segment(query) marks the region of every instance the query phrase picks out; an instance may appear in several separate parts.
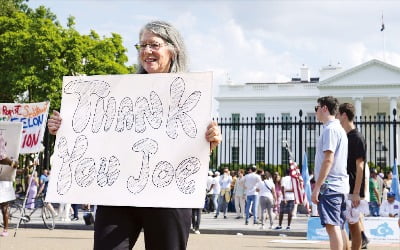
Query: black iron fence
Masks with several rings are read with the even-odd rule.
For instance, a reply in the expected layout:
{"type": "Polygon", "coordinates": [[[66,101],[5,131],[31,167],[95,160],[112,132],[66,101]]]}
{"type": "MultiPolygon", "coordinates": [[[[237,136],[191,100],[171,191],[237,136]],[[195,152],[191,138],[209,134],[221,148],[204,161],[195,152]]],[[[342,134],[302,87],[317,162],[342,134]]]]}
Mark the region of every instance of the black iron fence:
{"type": "MultiPolygon", "coordinates": [[[[266,117],[261,119],[250,117],[237,119],[227,118],[215,118],[219,125],[223,136],[223,141],[213,153],[210,160],[210,169],[214,171],[224,167],[235,170],[255,165],[259,168],[273,172],[277,171],[282,174],[289,166],[289,157],[284,142],[288,144],[299,167],[303,165],[303,156],[306,152],[309,172],[311,173],[314,167],[314,159],[317,140],[322,130],[322,124],[313,117],[304,116],[300,109],[299,116],[289,117],[266,117]]],[[[397,151],[398,131],[400,131],[400,120],[394,109],[393,115],[385,117],[381,116],[364,116],[355,118],[355,124],[364,136],[367,144],[367,161],[370,167],[374,167],[384,172],[392,167],[397,151]]],[[[54,144],[55,136],[49,136],[47,130],[44,139],[45,150],[40,155],[39,173],[45,168],[50,169],[50,158],[54,144]]],[[[21,159],[25,166],[32,157],[23,157],[21,159]]]]}
{"type": "MultiPolygon", "coordinates": [[[[301,167],[303,163],[303,155],[307,154],[307,161],[309,172],[313,172],[315,151],[318,138],[322,129],[322,124],[315,119],[315,116],[310,117],[304,116],[300,109],[299,116],[289,117],[271,117],[259,118],[249,117],[237,119],[233,118],[215,118],[221,129],[223,137],[223,141],[211,156],[210,169],[215,170],[226,167],[232,170],[243,169],[253,165],[268,171],[277,171],[281,173],[288,168],[289,162],[288,152],[285,148],[286,141],[297,163],[301,167]]],[[[384,172],[393,166],[394,160],[397,154],[397,142],[400,123],[395,109],[393,115],[388,117],[376,116],[363,116],[355,118],[355,125],[364,136],[367,144],[367,162],[370,166],[384,172]]]]}

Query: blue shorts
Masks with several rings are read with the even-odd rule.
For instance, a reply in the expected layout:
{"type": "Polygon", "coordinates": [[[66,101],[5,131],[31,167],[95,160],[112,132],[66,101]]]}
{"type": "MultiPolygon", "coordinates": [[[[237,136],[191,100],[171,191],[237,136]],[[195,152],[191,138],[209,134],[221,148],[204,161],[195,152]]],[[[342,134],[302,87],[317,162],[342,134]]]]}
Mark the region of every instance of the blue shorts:
{"type": "Polygon", "coordinates": [[[324,227],[327,224],[335,226],[339,226],[342,230],[344,228],[346,217],[345,218],[346,202],[345,196],[343,193],[339,193],[328,188],[321,194],[319,196],[318,210],[321,222],[324,227]]]}

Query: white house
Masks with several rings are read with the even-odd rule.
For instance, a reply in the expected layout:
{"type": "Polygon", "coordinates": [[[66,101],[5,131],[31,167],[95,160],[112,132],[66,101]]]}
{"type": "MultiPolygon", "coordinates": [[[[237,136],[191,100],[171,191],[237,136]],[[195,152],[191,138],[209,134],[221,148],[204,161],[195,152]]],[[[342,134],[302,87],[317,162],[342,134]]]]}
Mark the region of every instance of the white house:
{"type": "MultiPolygon", "coordinates": [[[[275,117],[285,118],[299,116],[299,110],[303,111],[303,117],[315,117],[314,107],[317,103],[317,99],[322,96],[333,96],[338,98],[340,102],[349,102],[354,104],[357,112],[356,116],[381,118],[391,116],[393,109],[398,109],[398,105],[400,93],[400,68],[378,60],[374,59],[346,70],[338,66],[329,66],[321,69],[319,78],[311,78],[307,66],[300,67],[300,78],[293,78],[291,82],[277,83],[243,83],[239,84],[228,82],[220,85],[217,100],[219,105],[218,110],[219,117],[223,117],[236,119],[246,117],[260,118],[275,117]]],[[[375,133],[367,135],[392,145],[393,139],[388,136],[392,130],[382,137],[375,133]]],[[[237,149],[230,146],[229,160],[233,159],[232,154],[238,153],[240,158],[244,149],[237,149]]],[[[234,137],[234,132],[230,132],[230,145],[240,145],[238,136],[234,137]]],[[[394,159],[393,151],[384,158],[394,159]]],[[[257,149],[268,155],[268,149],[257,149]]],[[[258,144],[253,138],[252,144],[258,144]]],[[[257,151],[256,145],[252,150],[257,151]]],[[[257,158],[255,153],[252,157],[257,158]]],[[[236,155],[234,160],[238,160],[236,155]]],[[[220,157],[223,159],[228,157],[220,157]]]]}

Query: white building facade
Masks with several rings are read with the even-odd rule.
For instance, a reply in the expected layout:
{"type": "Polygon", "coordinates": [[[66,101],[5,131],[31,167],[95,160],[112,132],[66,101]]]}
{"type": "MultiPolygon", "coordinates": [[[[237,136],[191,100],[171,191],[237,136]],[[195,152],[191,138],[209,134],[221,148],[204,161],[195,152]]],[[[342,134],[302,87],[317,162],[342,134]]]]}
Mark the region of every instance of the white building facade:
{"type": "MultiPolygon", "coordinates": [[[[320,78],[310,78],[308,70],[305,66],[301,68],[300,78],[293,78],[291,82],[281,83],[256,83],[234,84],[230,82],[220,85],[217,99],[219,106],[218,111],[219,117],[242,120],[248,117],[261,119],[275,117],[282,120],[288,119],[289,117],[299,119],[299,111],[302,110],[302,119],[315,119],[315,113],[314,108],[319,97],[326,96],[332,96],[337,97],[340,103],[346,102],[353,103],[356,108],[356,116],[359,121],[371,117],[381,119],[393,119],[393,110],[398,109],[400,98],[400,68],[375,59],[346,70],[339,67],[326,67],[321,70],[320,78]]],[[[251,162],[256,164],[259,160],[256,151],[265,152],[261,159],[268,163],[267,157],[272,154],[277,154],[277,162],[281,162],[284,156],[282,146],[274,151],[282,151],[277,153],[265,148],[266,142],[263,149],[257,148],[257,135],[250,139],[238,135],[238,131],[227,131],[229,143],[225,142],[220,151],[220,163],[233,162],[244,162],[244,159],[240,159],[248,150],[255,152],[250,154],[251,162]],[[241,140],[251,140],[251,148],[240,148],[241,140]]],[[[393,145],[393,129],[389,127],[382,135],[378,130],[370,131],[365,131],[366,137],[375,139],[370,144],[382,142],[393,145]]],[[[395,158],[395,150],[385,153],[383,158],[376,161],[385,160],[387,165],[392,164],[391,159],[395,158]]],[[[289,143],[293,143],[299,135],[296,131],[290,131],[289,143]]],[[[277,142],[288,139],[280,133],[275,135],[277,142]]],[[[312,144],[301,149],[303,151],[314,151],[312,144]]],[[[369,157],[376,160],[376,150],[369,152],[369,157]]],[[[270,136],[264,136],[262,131],[258,138],[268,138],[265,140],[272,140],[270,136]]],[[[308,134],[314,137],[318,137],[318,132],[308,134]]],[[[308,152],[311,157],[312,152],[308,152]]]]}

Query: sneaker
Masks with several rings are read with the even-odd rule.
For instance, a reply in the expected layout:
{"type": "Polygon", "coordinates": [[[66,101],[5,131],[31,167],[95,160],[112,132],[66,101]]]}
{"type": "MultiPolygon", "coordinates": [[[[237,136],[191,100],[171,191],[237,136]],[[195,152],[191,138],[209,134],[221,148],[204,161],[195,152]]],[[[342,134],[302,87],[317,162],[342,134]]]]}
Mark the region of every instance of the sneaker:
{"type": "Polygon", "coordinates": [[[254,221],[253,224],[255,225],[260,224],[258,221],[254,221]]]}
{"type": "Polygon", "coordinates": [[[195,230],[194,233],[196,234],[200,234],[200,231],[199,230],[195,230]]]}
{"type": "Polygon", "coordinates": [[[216,215],[214,216],[215,220],[218,216],[216,215]]]}
{"type": "Polygon", "coordinates": [[[287,225],[286,230],[290,230],[290,226],[288,226],[287,225]]]}
{"type": "Polygon", "coordinates": [[[245,221],[245,225],[248,225],[248,221],[245,221]]]}
{"type": "Polygon", "coordinates": [[[227,219],[227,216],[224,216],[224,219],[227,219]]]}
{"type": "Polygon", "coordinates": [[[265,228],[265,226],[263,225],[259,228],[262,230],[266,229],[265,228]]]}
{"type": "Polygon", "coordinates": [[[242,217],[238,216],[236,217],[234,218],[236,219],[240,219],[242,217]]]}
{"type": "Polygon", "coordinates": [[[282,226],[278,226],[274,228],[276,229],[274,230],[282,230],[282,226]]]}
{"type": "Polygon", "coordinates": [[[2,237],[7,237],[8,235],[8,231],[3,231],[0,235],[2,237]]]}
{"type": "Polygon", "coordinates": [[[80,219],[76,217],[75,217],[71,219],[73,220],[71,221],[76,221],[80,219]]]}
{"type": "Polygon", "coordinates": [[[364,239],[362,239],[362,245],[361,249],[367,249],[367,244],[368,246],[369,241],[366,237],[364,241],[364,239]]]}
{"type": "Polygon", "coordinates": [[[272,229],[273,227],[271,224],[268,228],[268,229],[272,229]]]}

